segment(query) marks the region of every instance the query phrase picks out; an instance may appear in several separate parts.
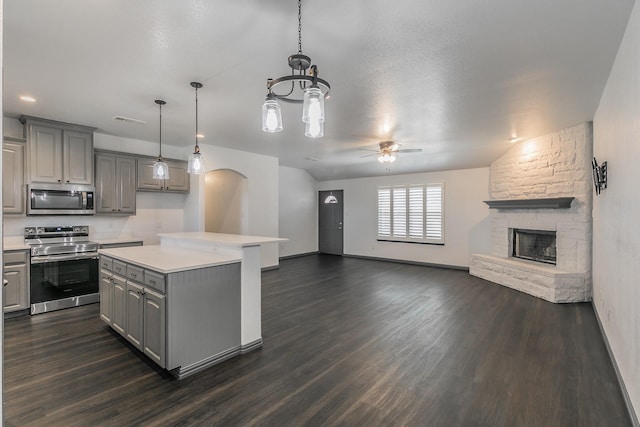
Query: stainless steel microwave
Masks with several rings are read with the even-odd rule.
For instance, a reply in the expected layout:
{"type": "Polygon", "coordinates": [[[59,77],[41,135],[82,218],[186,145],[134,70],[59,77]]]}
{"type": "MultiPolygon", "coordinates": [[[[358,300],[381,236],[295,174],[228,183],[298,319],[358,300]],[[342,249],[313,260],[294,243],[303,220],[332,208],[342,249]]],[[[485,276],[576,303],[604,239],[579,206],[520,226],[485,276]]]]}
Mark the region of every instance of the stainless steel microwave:
{"type": "Polygon", "coordinates": [[[61,184],[32,184],[27,187],[27,215],[91,215],[95,214],[95,209],[94,200],[95,190],[93,186],[87,185],[61,184]]]}

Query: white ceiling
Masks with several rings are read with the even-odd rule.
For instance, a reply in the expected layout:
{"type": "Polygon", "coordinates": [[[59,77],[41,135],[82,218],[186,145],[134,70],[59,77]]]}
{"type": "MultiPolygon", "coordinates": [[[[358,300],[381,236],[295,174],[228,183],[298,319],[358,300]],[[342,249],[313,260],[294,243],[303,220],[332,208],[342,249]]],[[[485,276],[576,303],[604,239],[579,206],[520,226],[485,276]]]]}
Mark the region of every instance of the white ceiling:
{"type": "Polygon", "coordinates": [[[324,180],[487,166],[509,148],[509,137],[531,138],[592,119],[631,11],[634,0],[465,0],[451,1],[429,0],[303,0],[302,48],[333,88],[326,106],[325,138],[316,140],[305,138],[300,106],[282,103],[285,131],[271,135],[261,131],[261,107],[266,91],[266,79],[288,74],[287,57],[297,51],[297,2],[293,0],[64,0],[4,0],[4,113],[12,118],[24,114],[97,127],[99,132],[150,141],[158,141],[158,113],[155,98],[168,101],[163,110],[163,143],[187,147],[194,144],[195,114],[194,93],[189,83],[195,80],[205,84],[199,92],[200,131],[206,135],[203,143],[278,157],[281,165],[306,169],[318,180],[324,180]],[[422,153],[401,154],[389,168],[382,165],[360,148],[375,148],[379,140],[393,139],[407,149],[422,148],[422,153]],[[146,121],[146,125],[117,122],[112,119],[116,114],[146,121]],[[38,98],[35,104],[26,104],[17,98],[25,93],[38,98]]]}

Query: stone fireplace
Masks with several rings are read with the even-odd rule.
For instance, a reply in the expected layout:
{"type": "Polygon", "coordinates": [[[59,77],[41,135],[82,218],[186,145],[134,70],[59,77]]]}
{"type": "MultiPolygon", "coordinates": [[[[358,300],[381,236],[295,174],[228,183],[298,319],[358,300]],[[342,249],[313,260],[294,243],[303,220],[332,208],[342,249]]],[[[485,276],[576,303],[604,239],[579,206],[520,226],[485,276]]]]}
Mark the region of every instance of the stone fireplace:
{"type": "Polygon", "coordinates": [[[592,143],[592,128],[589,122],[539,138],[523,142],[515,146],[491,165],[489,200],[491,227],[491,254],[473,254],[470,265],[470,274],[554,302],[590,301],[591,297],[591,240],[592,226],[591,217],[592,195],[591,173],[592,143]],[[528,246],[535,256],[514,257],[520,243],[528,246]],[[549,242],[541,235],[554,236],[555,244],[549,242]],[[531,236],[529,232],[536,230],[539,236],[531,236]],[[523,231],[523,235],[517,235],[515,231],[523,231]]]}

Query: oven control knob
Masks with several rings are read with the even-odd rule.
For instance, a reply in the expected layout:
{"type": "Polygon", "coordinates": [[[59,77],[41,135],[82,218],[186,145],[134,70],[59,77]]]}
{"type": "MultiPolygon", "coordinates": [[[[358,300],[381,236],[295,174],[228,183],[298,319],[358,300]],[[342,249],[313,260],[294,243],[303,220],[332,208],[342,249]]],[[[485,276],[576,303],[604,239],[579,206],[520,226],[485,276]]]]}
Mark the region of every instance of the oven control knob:
{"type": "Polygon", "coordinates": [[[26,234],[30,235],[35,234],[36,231],[35,228],[31,227],[27,228],[25,228],[25,234],[26,234]]]}

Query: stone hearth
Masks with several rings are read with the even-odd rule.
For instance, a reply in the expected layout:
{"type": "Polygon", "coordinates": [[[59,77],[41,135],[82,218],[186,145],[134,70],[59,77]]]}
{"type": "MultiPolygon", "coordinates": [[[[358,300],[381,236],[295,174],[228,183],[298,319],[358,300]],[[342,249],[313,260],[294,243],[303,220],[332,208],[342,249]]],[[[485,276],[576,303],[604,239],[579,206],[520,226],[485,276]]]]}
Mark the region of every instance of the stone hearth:
{"type": "Polygon", "coordinates": [[[490,196],[492,200],[525,200],[574,197],[568,208],[526,207],[511,209],[501,208],[491,209],[491,254],[472,254],[469,274],[554,302],[566,302],[587,301],[591,300],[591,240],[592,226],[591,217],[592,195],[591,173],[592,143],[592,129],[590,123],[586,123],[516,145],[490,166],[490,196]],[[512,257],[512,229],[548,230],[556,232],[557,261],[556,266],[512,257]]]}

